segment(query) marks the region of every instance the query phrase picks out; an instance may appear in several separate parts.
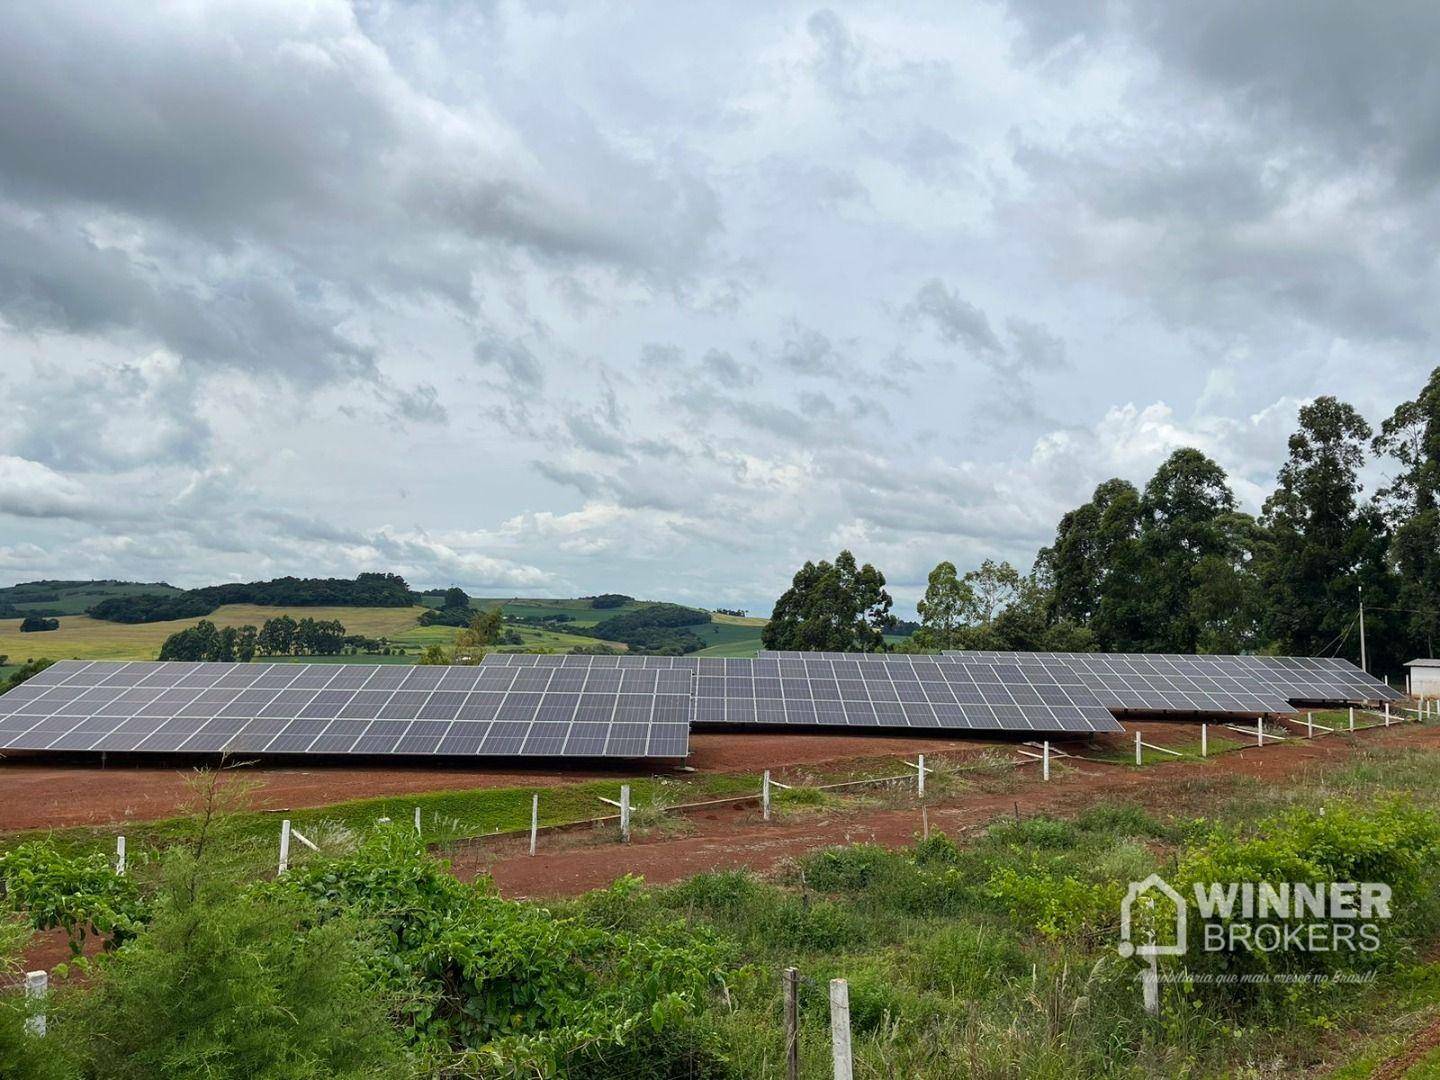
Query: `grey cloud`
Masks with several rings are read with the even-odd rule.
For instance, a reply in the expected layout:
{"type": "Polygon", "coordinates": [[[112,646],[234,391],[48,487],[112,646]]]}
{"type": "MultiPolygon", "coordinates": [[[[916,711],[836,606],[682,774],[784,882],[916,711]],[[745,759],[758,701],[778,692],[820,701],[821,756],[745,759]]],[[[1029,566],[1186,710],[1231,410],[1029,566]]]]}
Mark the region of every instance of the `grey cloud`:
{"type": "Polygon", "coordinates": [[[641,349],[640,362],[643,367],[663,371],[676,370],[684,364],[684,352],[679,346],[656,343],[646,343],[641,349]]]}
{"type": "Polygon", "coordinates": [[[584,414],[572,414],[566,417],[566,425],[574,440],[585,449],[604,455],[613,457],[628,458],[629,454],[625,440],[612,430],[606,428],[592,416],[584,414]]]}
{"type": "Polygon", "coordinates": [[[493,329],[483,334],[474,347],[473,354],[477,362],[485,367],[496,367],[501,371],[510,385],[521,392],[533,393],[541,389],[545,381],[544,367],[525,343],[517,338],[506,337],[493,329]]]}
{"type": "Polygon", "coordinates": [[[813,69],[817,82],[833,95],[843,99],[859,95],[858,70],[861,60],[861,52],[841,18],[832,9],[822,9],[814,13],[807,19],[806,28],[816,46],[813,69]]]}
{"type": "Polygon", "coordinates": [[[435,385],[422,384],[407,390],[391,389],[385,395],[395,416],[402,421],[417,423],[444,423],[449,416],[435,385]]]}
{"type": "Polygon", "coordinates": [[[848,365],[826,335],[813,329],[797,325],[792,327],[781,347],[778,359],[785,367],[798,374],[812,376],[833,375],[843,370],[848,365]]]}
{"type": "Polygon", "coordinates": [[[303,297],[279,268],[240,268],[198,280],[179,264],[161,268],[146,258],[136,260],[120,250],[99,248],[83,237],[81,220],[69,214],[33,216],[6,215],[0,203],[0,313],[21,330],[126,335],[141,343],[161,343],[182,356],[246,371],[283,374],[308,382],[332,378],[372,378],[377,371],[373,349],[350,339],[336,328],[341,319],[318,296],[303,297]]]}
{"type": "Polygon", "coordinates": [[[924,282],[906,310],[907,317],[929,321],[942,341],[962,346],[976,356],[997,356],[1004,353],[1003,347],[991,328],[988,318],[982,310],[961,297],[937,278],[924,282]]]}
{"type": "Polygon", "coordinates": [[[701,359],[700,364],[703,371],[720,384],[730,389],[738,389],[753,385],[757,376],[754,369],[740,363],[728,352],[712,348],[708,350],[701,359]]]}
{"type": "Polygon", "coordinates": [[[1134,24],[1164,61],[1231,97],[1251,115],[1269,115],[1327,143],[1345,157],[1380,155],[1403,183],[1429,189],[1440,179],[1440,68],[1435,61],[1435,42],[1440,39],[1440,7],[1430,3],[1355,4],[1342,0],[1318,0],[1299,9],[1229,0],[1209,5],[1197,17],[1155,0],[1137,0],[1134,24]]]}
{"type": "Polygon", "coordinates": [[[1065,366],[1066,358],[1065,342],[1040,323],[1018,317],[1012,317],[1006,320],[1006,328],[1011,340],[1016,369],[1037,371],[1052,370],[1065,366]]]}

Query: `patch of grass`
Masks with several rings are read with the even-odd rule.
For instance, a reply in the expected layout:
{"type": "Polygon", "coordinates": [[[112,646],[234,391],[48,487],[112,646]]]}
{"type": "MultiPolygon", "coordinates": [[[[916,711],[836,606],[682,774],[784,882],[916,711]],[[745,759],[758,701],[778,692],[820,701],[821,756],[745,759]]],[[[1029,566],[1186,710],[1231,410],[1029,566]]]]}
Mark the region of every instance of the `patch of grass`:
{"type": "MultiPolygon", "coordinates": [[[[613,812],[599,797],[618,799],[621,783],[629,783],[633,805],[642,810],[657,800],[662,807],[755,790],[755,778],[699,775],[680,781],[659,777],[618,778],[554,787],[491,788],[406,794],[336,803],[321,807],[273,811],[240,811],[229,822],[237,842],[274,846],[283,816],[308,836],[341,830],[360,833],[382,819],[411,822],[416,807],[421,808],[423,837],[438,842],[529,828],[532,794],[540,794],[540,824],[550,826],[601,817],[613,812]]],[[[29,839],[46,835],[63,851],[113,850],[115,835],[125,834],[129,852],[157,851],[190,834],[194,818],[183,815],[147,822],[132,821],[103,826],[28,831],[0,836],[0,850],[8,850],[29,839]]],[[[227,775],[227,783],[245,783],[243,768],[227,775]]]]}

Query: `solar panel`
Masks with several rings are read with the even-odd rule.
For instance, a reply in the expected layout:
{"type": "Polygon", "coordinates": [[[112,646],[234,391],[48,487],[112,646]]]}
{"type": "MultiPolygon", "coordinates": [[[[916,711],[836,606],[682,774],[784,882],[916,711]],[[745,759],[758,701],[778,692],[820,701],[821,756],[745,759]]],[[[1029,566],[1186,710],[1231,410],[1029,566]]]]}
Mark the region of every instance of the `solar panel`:
{"type": "Polygon", "coordinates": [[[323,664],[241,664],[61,661],[0,698],[0,749],[138,752],[472,756],[674,758],[687,756],[691,673],[661,665],[597,665],[593,674],[551,665],[463,667],[323,664]]]}

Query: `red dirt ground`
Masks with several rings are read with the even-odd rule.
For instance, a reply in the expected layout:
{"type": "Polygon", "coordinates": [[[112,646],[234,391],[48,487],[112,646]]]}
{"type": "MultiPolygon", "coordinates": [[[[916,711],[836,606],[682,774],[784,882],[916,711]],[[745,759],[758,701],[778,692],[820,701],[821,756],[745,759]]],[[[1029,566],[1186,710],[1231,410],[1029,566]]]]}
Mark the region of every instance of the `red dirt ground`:
{"type": "MultiPolygon", "coordinates": [[[[562,834],[550,838],[559,850],[531,858],[509,843],[490,850],[471,848],[452,856],[456,872],[465,879],[488,871],[502,894],[513,898],[572,895],[607,885],[624,874],[637,874],[659,885],[705,871],[745,867],[762,872],[817,848],[856,841],[872,841],[893,846],[909,843],[921,828],[919,809],[877,809],[834,812],[763,824],[754,805],[716,807],[693,816],[694,833],[682,837],[641,839],[627,847],[562,834]]],[[[1184,761],[1141,772],[1122,766],[1086,761],[1077,762],[1047,785],[1041,785],[1037,768],[1025,767],[1016,790],[998,794],[966,793],[929,808],[930,826],[956,835],[977,829],[1004,813],[1073,812],[1101,797],[1128,796],[1140,802],[1163,807],[1167,790],[1178,781],[1215,775],[1215,769],[1263,780],[1281,780],[1322,762],[1340,762],[1354,753],[1349,738],[1331,737],[1232,752],[1207,762],[1184,761]]],[[[1362,732],[1353,737],[1362,744],[1440,748],[1440,728],[1398,727],[1362,732]]],[[[1146,725],[1141,728],[1174,732],[1175,725],[1146,725]]]]}
{"type": "MultiPolygon", "coordinates": [[[[0,832],[154,819],[176,814],[190,798],[187,783],[193,769],[185,763],[137,764],[118,761],[104,767],[71,765],[54,758],[16,758],[0,761],[0,832]]],[[[311,807],[369,797],[433,791],[520,786],[554,786],[634,773],[636,769],[505,769],[482,765],[442,768],[424,764],[398,764],[374,767],[308,762],[303,765],[258,764],[244,769],[245,777],[258,785],[250,798],[253,808],[311,807]]],[[[850,760],[970,748],[978,750],[990,744],[972,740],[856,735],[713,733],[692,735],[689,765],[701,772],[748,772],[811,765],[827,765],[850,760]]]]}

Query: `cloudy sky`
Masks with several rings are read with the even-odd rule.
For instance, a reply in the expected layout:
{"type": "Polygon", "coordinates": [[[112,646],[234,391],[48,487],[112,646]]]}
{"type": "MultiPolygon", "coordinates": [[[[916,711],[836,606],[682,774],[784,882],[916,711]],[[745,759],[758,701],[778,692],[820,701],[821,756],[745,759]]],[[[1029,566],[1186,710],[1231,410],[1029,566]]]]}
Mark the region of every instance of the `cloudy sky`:
{"type": "Polygon", "coordinates": [[[1062,0],[857,6],[252,0],[248,3],[49,0],[0,8],[0,582],[49,577],[115,577],[181,583],[395,569],[420,585],[459,585],[487,595],[611,592],[765,610],[798,564],[848,547],[885,570],[906,609],[935,561],[1030,560],[1061,514],[1113,474],[1141,482],[1174,446],[1198,445],[1230,469],[1239,498],[1254,511],[1276,473],[1299,402],[1332,392],[1378,421],[1440,362],[1440,6],[1428,0],[1071,4],[1062,0]]]}

